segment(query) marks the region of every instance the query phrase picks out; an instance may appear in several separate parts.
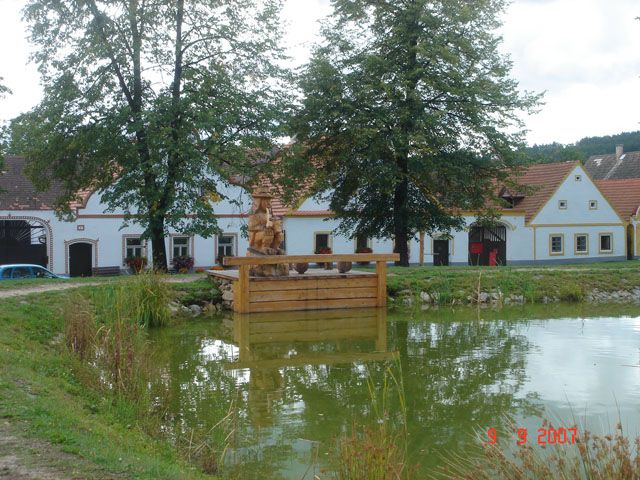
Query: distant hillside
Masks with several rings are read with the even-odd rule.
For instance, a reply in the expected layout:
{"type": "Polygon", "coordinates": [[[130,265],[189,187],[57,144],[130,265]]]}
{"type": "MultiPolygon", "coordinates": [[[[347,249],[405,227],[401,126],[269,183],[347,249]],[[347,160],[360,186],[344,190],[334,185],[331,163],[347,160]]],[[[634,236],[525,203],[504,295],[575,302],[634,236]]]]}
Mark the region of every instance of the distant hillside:
{"type": "Polygon", "coordinates": [[[580,140],[574,144],[565,144],[556,143],[527,147],[524,152],[531,163],[549,163],[562,161],[579,159],[584,161],[592,155],[607,154],[615,153],[615,146],[623,143],[625,152],[634,151],[640,151],[640,131],[626,132],[611,136],[591,137],[587,137],[580,140]]]}

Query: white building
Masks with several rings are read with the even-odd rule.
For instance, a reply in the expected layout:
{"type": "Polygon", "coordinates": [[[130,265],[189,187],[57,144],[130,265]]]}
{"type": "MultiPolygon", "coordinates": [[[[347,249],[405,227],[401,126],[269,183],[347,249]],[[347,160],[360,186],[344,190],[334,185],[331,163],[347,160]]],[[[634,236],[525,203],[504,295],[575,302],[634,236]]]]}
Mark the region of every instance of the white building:
{"type": "MultiPolygon", "coordinates": [[[[458,265],[479,264],[538,264],[620,260],[640,254],[640,245],[632,239],[637,238],[639,198],[632,216],[628,205],[619,202],[626,198],[627,185],[605,184],[607,195],[616,200],[614,206],[578,162],[531,166],[518,180],[519,184],[535,187],[535,193],[500,192],[514,207],[503,210],[499,226],[492,228],[474,227],[474,214],[465,215],[467,228],[446,236],[420,237],[410,242],[410,261],[415,264],[458,265]]],[[[5,163],[5,170],[0,176],[0,205],[0,263],[41,263],[57,273],[88,276],[95,267],[110,272],[124,267],[127,256],[150,256],[150,247],[140,239],[141,229],[136,224],[123,228],[124,212],[106,212],[99,193],[85,193],[82,202],[74,205],[76,216],[73,222],[60,221],[51,207],[60,189],[55,184],[49,192],[38,193],[21,172],[26,160],[19,157],[8,157],[5,163]]],[[[196,267],[207,268],[214,266],[219,255],[244,255],[249,243],[242,233],[251,204],[248,192],[242,186],[220,184],[220,190],[227,199],[214,204],[217,221],[223,233],[215,238],[183,235],[172,231],[166,240],[169,263],[177,255],[192,255],[196,267]]],[[[310,197],[291,211],[276,199],[273,213],[284,217],[287,252],[291,254],[311,254],[323,247],[330,247],[334,253],[354,253],[358,247],[369,246],[374,252],[387,253],[393,250],[392,240],[350,239],[334,233],[338,223],[326,206],[310,197]]]]}

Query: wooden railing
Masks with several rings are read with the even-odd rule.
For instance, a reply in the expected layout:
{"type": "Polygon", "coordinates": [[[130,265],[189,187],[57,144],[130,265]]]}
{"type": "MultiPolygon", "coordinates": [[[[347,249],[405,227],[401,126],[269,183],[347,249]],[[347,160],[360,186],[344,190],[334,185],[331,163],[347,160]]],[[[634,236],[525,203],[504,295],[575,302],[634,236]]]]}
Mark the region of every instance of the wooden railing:
{"type": "Polygon", "coordinates": [[[239,266],[238,282],[234,287],[234,297],[235,311],[241,313],[249,312],[250,290],[250,267],[254,265],[288,264],[301,263],[359,262],[376,262],[377,306],[381,307],[386,305],[386,286],[387,262],[399,261],[399,254],[334,254],[300,255],[255,256],[243,257],[225,257],[222,262],[226,266],[239,266]]]}

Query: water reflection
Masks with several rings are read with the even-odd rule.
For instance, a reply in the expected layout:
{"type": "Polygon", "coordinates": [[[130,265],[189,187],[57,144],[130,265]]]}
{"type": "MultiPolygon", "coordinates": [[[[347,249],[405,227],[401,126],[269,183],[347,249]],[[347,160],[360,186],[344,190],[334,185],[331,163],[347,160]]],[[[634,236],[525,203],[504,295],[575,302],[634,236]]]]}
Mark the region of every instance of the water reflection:
{"type": "MultiPolygon", "coordinates": [[[[355,309],[344,311],[288,312],[273,314],[233,314],[233,342],[238,345],[238,359],[224,364],[226,370],[249,369],[248,409],[250,418],[254,427],[268,427],[273,425],[273,406],[282,400],[285,369],[289,367],[305,367],[391,360],[394,353],[387,351],[387,313],[385,309],[355,309]]],[[[304,408],[300,404],[297,409],[304,408]]]]}
{"type": "Polygon", "coordinates": [[[165,427],[173,436],[188,435],[193,428],[208,430],[226,416],[232,404],[238,408],[238,430],[243,438],[235,451],[253,450],[259,474],[243,473],[241,478],[304,478],[312,478],[320,469],[307,470],[317,449],[319,465],[327,461],[332,440],[356,422],[372,422],[368,377],[381,386],[386,367],[401,368],[407,407],[410,455],[425,471],[440,463],[442,453],[469,453],[474,428],[503,427],[509,417],[519,424],[534,429],[540,426],[543,408],[563,415],[569,412],[561,410],[570,402],[576,412],[596,415],[606,412],[613,418],[618,408],[635,425],[640,415],[640,336],[637,317],[618,316],[583,320],[598,313],[594,306],[584,312],[554,307],[481,312],[469,310],[426,312],[391,312],[368,310],[239,315],[208,322],[192,322],[156,332],[152,340],[160,350],[161,380],[169,391],[165,427]]]}

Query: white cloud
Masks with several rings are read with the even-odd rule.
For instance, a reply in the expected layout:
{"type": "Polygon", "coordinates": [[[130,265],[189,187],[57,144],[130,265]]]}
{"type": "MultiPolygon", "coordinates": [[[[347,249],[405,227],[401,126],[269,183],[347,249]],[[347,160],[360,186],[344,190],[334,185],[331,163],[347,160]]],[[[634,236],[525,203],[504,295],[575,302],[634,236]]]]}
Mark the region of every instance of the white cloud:
{"type": "MultiPolygon", "coordinates": [[[[504,17],[504,43],[502,50],[510,54],[514,64],[513,74],[519,81],[522,88],[536,92],[547,91],[541,113],[526,119],[530,142],[543,143],[554,141],[569,143],[586,136],[601,135],[640,129],[640,22],[634,19],[640,15],[640,7],[635,0],[516,0],[508,9],[504,17]]],[[[17,0],[1,0],[0,5],[0,41],[3,46],[0,74],[15,94],[0,102],[0,120],[6,120],[34,106],[41,97],[38,74],[34,65],[28,64],[29,47],[19,11],[24,2],[17,0]]],[[[286,45],[296,65],[307,60],[312,43],[317,39],[320,28],[318,21],[330,13],[329,0],[286,0],[283,16],[287,24],[286,45]]]]}

